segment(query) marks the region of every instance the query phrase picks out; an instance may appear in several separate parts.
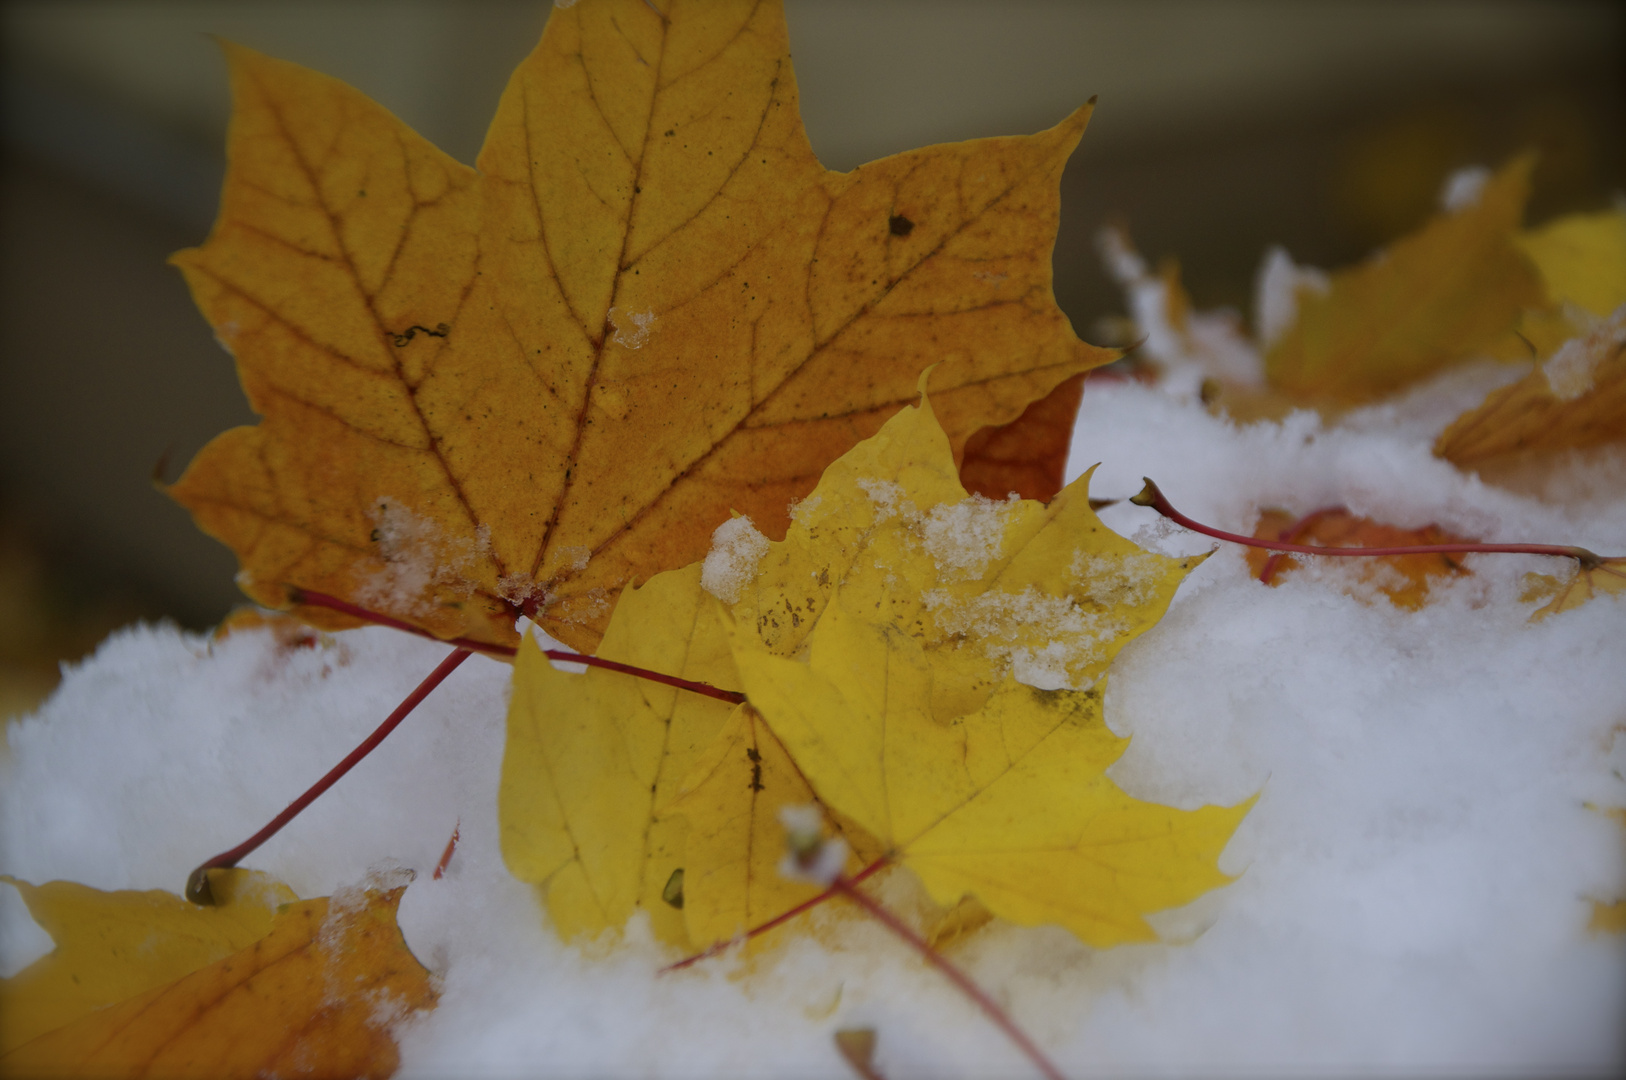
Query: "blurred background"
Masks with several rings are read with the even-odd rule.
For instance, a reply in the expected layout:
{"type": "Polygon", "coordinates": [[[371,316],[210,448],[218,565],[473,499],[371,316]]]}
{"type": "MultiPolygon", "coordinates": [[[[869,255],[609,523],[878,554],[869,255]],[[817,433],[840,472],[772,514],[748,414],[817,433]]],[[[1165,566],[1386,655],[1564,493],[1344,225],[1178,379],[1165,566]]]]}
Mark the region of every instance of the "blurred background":
{"type": "MultiPolygon", "coordinates": [[[[1349,263],[1429,216],[1444,177],[1464,164],[1495,164],[1526,145],[1542,150],[1530,220],[1608,205],[1626,185],[1626,5],[1597,0],[786,0],[806,124],[819,157],[835,170],[927,143],[1040,130],[1095,94],[1099,109],[1064,178],[1062,224],[1055,255],[1057,299],[1087,340],[1123,303],[1095,256],[1094,235],[1106,222],[1126,223],[1147,256],[1177,255],[1197,306],[1249,308],[1255,270],[1267,244],[1283,243],[1298,261],[1326,267],[1349,263]]],[[[27,710],[55,684],[59,661],[80,657],[111,629],[135,618],[170,618],[194,628],[211,626],[237,602],[233,559],[152,486],[155,474],[172,480],[199,447],[224,428],[252,421],[231,368],[165,257],[205,238],[216,207],[228,106],[224,65],[209,35],[219,35],[336,75],[370,94],[455,157],[472,163],[507,74],[535,42],[550,6],[538,0],[8,0],[0,9],[4,153],[0,211],[0,717],[27,710]]]]}

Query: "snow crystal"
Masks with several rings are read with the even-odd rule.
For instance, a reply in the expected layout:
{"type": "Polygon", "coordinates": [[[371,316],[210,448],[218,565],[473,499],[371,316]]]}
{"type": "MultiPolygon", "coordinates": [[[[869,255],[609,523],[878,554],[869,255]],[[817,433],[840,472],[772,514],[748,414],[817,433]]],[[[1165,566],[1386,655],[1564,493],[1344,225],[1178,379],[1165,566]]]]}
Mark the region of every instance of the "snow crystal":
{"type": "Polygon", "coordinates": [[[500,597],[518,606],[522,606],[532,599],[546,594],[546,588],[529,574],[517,571],[501,576],[498,580],[497,592],[500,597]]]}
{"type": "Polygon", "coordinates": [[[1197,395],[1204,379],[1215,378],[1242,385],[1257,385],[1262,379],[1262,359],[1257,348],[1244,336],[1240,318],[1231,310],[1198,311],[1186,309],[1178,311],[1169,284],[1159,275],[1148,274],[1144,261],[1130,248],[1128,238],[1118,229],[1108,227],[1098,235],[1098,246],[1110,271],[1125,287],[1131,318],[1143,340],[1140,349],[1162,368],[1164,386],[1176,393],[1197,395]]]}
{"type": "Polygon", "coordinates": [[[815,805],[786,805],[779,808],[778,817],[785,830],[787,851],[778,865],[779,874],[789,879],[828,886],[840,875],[847,862],[849,849],[844,839],[825,837],[823,833],[824,814],[815,805]]]}
{"type": "Polygon", "coordinates": [[[1449,213],[1459,213],[1471,208],[1477,204],[1486,185],[1493,175],[1490,169],[1481,165],[1473,165],[1458,169],[1447,177],[1442,186],[1439,197],[1439,204],[1442,211],[1449,213]]]}
{"type": "Polygon", "coordinates": [[[357,597],[364,606],[390,613],[423,614],[435,606],[431,590],[438,586],[449,586],[466,593],[472,590],[466,581],[478,559],[490,551],[489,527],[481,526],[473,538],[450,538],[435,521],[420,515],[391,497],[379,498],[369,514],[374,525],[373,538],[385,565],[357,587],[357,597]]]}
{"type": "Polygon", "coordinates": [[[1255,293],[1254,326],[1260,352],[1267,352],[1296,323],[1299,291],[1305,289],[1324,294],[1330,287],[1330,280],[1324,272],[1313,267],[1297,265],[1283,246],[1272,246],[1267,251],[1256,277],[1255,293]]]}
{"type": "Polygon", "coordinates": [[[1566,341],[1541,367],[1553,394],[1561,401],[1573,400],[1593,389],[1597,367],[1616,355],[1626,343],[1626,303],[1612,313],[1610,317],[1601,321],[1588,317],[1587,321],[1595,324],[1586,334],[1566,341]]]}
{"type": "Polygon", "coordinates": [[[789,515],[792,521],[801,524],[808,524],[813,516],[819,509],[822,503],[822,495],[815,494],[804,500],[794,500],[788,508],[789,515]]]}
{"type": "Polygon", "coordinates": [[[923,603],[943,632],[966,637],[970,645],[981,648],[987,656],[1007,666],[1017,681],[1045,690],[1073,688],[1068,668],[1097,659],[1100,646],[1122,625],[1120,621],[1082,610],[1071,598],[1052,596],[1030,586],[1018,594],[994,590],[966,598],[956,598],[946,590],[930,590],[923,594],[923,603]]]}
{"type": "Polygon", "coordinates": [[[902,515],[907,519],[919,513],[913,502],[904,498],[904,489],[898,484],[889,480],[860,478],[855,483],[864,491],[872,504],[875,522],[880,523],[895,515],[902,515]]]}
{"type": "Polygon", "coordinates": [[[1099,230],[1096,236],[1097,249],[1107,270],[1120,285],[1128,286],[1137,283],[1148,276],[1147,264],[1142,256],[1132,247],[1123,229],[1109,227],[1099,230]]]}
{"type": "Polygon", "coordinates": [[[996,501],[974,493],[959,503],[934,505],[921,523],[923,546],[936,564],[940,579],[944,581],[966,580],[981,576],[988,564],[1002,554],[1004,533],[1010,513],[1019,500],[1014,494],[1004,501],[996,501]]]}
{"type": "Polygon", "coordinates": [[[1124,555],[1099,555],[1080,549],[1070,563],[1069,574],[1078,584],[1079,589],[1094,602],[1105,607],[1129,606],[1139,607],[1152,601],[1166,566],[1155,556],[1145,553],[1132,553],[1124,555]]]}
{"type": "Polygon", "coordinates": [[[613,305],[609,310],[608,317],[615,329],[612,340],[628,350],[637,350],[649,341],[656,318],[654,311],[627,311],[613,305]]]}
{"type": "Polygon", "coordinates": [[[757,530],[748,516],[738,516],[717,527],[712,536],[712,547],[702,566],[701,585],[705,590],[726,603],[738,603],[745,587],[755,575],[759,563],[769,550],[769,540],[757,530]]]}

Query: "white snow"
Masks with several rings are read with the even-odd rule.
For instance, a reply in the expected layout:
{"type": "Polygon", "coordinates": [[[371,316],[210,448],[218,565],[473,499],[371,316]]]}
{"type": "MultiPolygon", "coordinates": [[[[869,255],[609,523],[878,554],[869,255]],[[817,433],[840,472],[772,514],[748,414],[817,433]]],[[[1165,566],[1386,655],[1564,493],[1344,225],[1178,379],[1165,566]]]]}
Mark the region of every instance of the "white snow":
{"type": "Polygon", "coordinates": [[[1586,319],[1594,324],[1586,334],[1566,341],[1541,367],[1553,395],[1562,401],[1572,400],[1593,389],[1597,370],[1601,365],[1617,356],[1626,341],[1626,304],[1622,304],[1605,320],[1586,319]]]}
{"type": "Polygon", "coordinates": [[[1492,170],[1482,165],[1472,165],[1460,168],[1449,175],[1443,183],[1439,197],[1440,210],[1450,213],[1459,213],[1477,205],[1485,186],[1493,176],[1492,170]]]}
{"type": "Polygon", "coordinates": [[[754,525],[748,516],[737,516],[720,525],[713,533],[713,545],[702,565],[701,585],[709,593],[730,604],[738,602],[742,590],[755,574],[759,563],[769,550],[769,541],[754,525]]]}
{"type": "MultiPolygon", "coordinates": [[[[1120,653],[1108,677],[1106,720],[1134,741],[1111,775],[1135,795],[1188,807],[1261,796],[1221,861],[1235,882],[1155,921],[1168,942],[1093,952],[1057,929],[986,928],[952,953],[1072,1075],[1618,1075],[1626,1065],[1626,942],[1588,933],[1589,901],[1626,895],[1626,842],[1619,824],[1587,806],[1626,806],[1626,599],[1605,597],[1532,625],[1521,578],[1556,568],[1537,556],[1469,556],[1470,575],[1448,581],[1422,611],[1401,612],[1339,572],[1309,567],[1270,589],[1251,579],[1239,551],[1225,546],[1193,572],[1160,624],[1120,653]]],[[[850,1076],[830,1038],[837,1028],[875,1027],[878,1066],[888,1078],[1032,1076],[1030,1066],[951,986],[875,923],[848,919],[746,967],[727,958],[657,977],[673,956],[635,920],[621,944],[562,945],[550,934],[531,888],[508,877],[498,855],[495,807],[509,669],[479,657],[457,670],[379,750],[247,862],[284,878],[302,897],[330,894],[392,864],[419,869],[400,907],[406,941],[443,982],[440,1008],[402,1028],[403,1076],[850,1076]],[[459,821],[462,839],[442,881],[428,875],[459,821]]],[[[358,742],[444,655],[445,647],[382,628],[347,632],[314,649],[282,649],[263,631],[212,642],[161,626],[116,633],[32,717],[11,725],[0,785],[0,870],[33,882],[65,877],[103,888],[180,888],[191,866],[246,836],[358,742]]],[[[1181,510],[1226,529],[1250,531],[1259,506],[1305,511],[1331,502],[1408,527],[1428,522],[1485,539],[1578,543],[1609,554],[1626,553],[1626,450],[1576,455],[1538,496],[1489,487],[1429,455],[1433,433],[1485,391],[1482,379],[1448,378],[1333,427],[1306,413],[1238,429],[1187,399],[1133,383],[1090,386],[1079,418],[1072,473],[1099,460],[1093,494],[1128,497],[1151,475],[1181,510]]],[[[1165,525],[1150,511],[1121,502],[1101,512],[1106,524],[1164,553],[1206,551],[1211,542],[1165,525]]],[[[13,897],[0,897],[0,953],[25,950],[13,897]]],[[[920,898],[906,875],[879,884],[882,900],[907,914],[920,898]]]]}
{"type": "Polygon", "coordinates": [[[612,340],[628,350],[637,350],[647,343],[652,333],[657,318],[653,310],[639,311],[626,310],[613,305],[608,312],[608,319],[615,328],[612,340]]]}
{"type": "Polygon", "coordinates": [[[1002,555],[1004,534],[1010,512],[1018,500],[1013,494],[1008,500],[998,501],[974,494],[960,502],[933,506],[920,523],[923,547],[935,562],[941,581],[968,580],[981,576],[988,564],[1002,555]]]}
{"type": "MultiPolygon", "coordinates": [[[[384,497],[372,508],[373,540],[384,563],[357,592],[357,599],[373,610],[406,614],[422,614],[434,607],[434,598],[427,594],[434,586],[450,586],[466,594],[472,590],[466,579],[475,561],[490,552],[489,526],[481,526],[473,538],[448,536],[434,520],[417,513],[396,499],[384,497]]],[[[505,588],[518,588],[512,578],[505,580],[505,588]]]]}
{"type": "MultiPolygon", "coordinates": [[[[1163,276],[1149,272],[1145,262],[1121,230],[1110,227],[1099,232],[1096,245],[1107,269],[1123,286],[1132,321],[1143,338],[1139,350],[1159,366],[1162,385],[1175,394],[1197,394],[1205,379],[1216,379],[1242,386],[1258,386],[1263,380],[1262,350],[1245,334],[1239,314],[1226,308],[1198,312],[1178,299],[1163,276]]],[[[1317,272],[1308,269],[1293,280],[1315,286],[1317,272]]],[[[1261,274],[1268,274],[1277,263],[1268,257],[1261,274]]],[[[1279,291],[1275,277],[1265,283],[1279,291]]]]}
{"type": "Polygon", "coordinates": [[[1325,272],[1313,267],[1296,264],[1286,249],[1278,245],[1268,249],[1256,277],[1254,323],[1261,353],[1269,351],[1272,345],[1291,329],[1297,318],[1299,290],[1305,289],[1324,294],[1330,289],[1330,279],[1325,272]]]}

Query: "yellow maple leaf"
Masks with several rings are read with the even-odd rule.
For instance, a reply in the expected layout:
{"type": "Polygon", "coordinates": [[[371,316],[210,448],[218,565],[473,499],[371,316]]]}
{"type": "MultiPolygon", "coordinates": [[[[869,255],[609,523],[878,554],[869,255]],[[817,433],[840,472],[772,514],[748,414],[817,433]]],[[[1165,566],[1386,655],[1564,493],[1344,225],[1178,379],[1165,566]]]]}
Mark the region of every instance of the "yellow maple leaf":
{"type": "Polygon", "coordinates": [[[830,606],[814,632],[806,664],[750,650],[736,657],[749,695],[826,805],[840,810],[886,844],[894,859],[917,874],[935,901],[948,907],[972,895],[997,916],[1022,925],[1060,924],[1096,948],[1157,938],[1143,915],[1183,904],[1230,879],[1218,870],[1217,858],[1251,804],[1184,811],[1131,798],[1104,775],[1129,742],[1112,734],[1100,716],[1101,684],[1084,691],[1034,689],[1007,677],[983,708],[946,725],[931,716],[932,669],[917,638],[854,612],[844,599],[830,606]]]}
{"type": "Polygon", "coordinates": [[[1483,403],[1456,418],[1437,439],[1434,453],[1462,467],[1478,467],[1517,455],[1579,448],[1626,439],[1626,210],[1566,216],[1521,236],[1518,242],[1541,270],[1552,307],[1545,324],[1548,335],[1536,343],[1542,362],[1521,381],[1488,394],[1483,403]]]}
{"type": "Polygon", "coordinates": [[[53,938],[55,950],[9,979],[0,980],[0,1055],[93,1011],[167,983],[248,946],[268,932],[277,906],[297,899],[291,890],[263,873],[243,870],[214,870],[209,874],[217,905],[203,908],[162,890],[104,892],[74,882],[56,881],[36,886],[7,877],[2,879],[17,888],[35,921],[53,938]]]}
{"type": "Polygon", "coordinates": [[[1605,317],[1626,300],[1626,210],[1617,209],[1596,213],[1580,213],[1562,216],[1537,229],[1527,230],[1517,236],[1515,242],[1540,270],[1552,303],[1570,302],[1599,317],[1605,317]]]}
{"type": "Polygon", "coordinates": [[[1327,290],[1299,287],[1297,320],[1265,355],[1266,376],[1273,387],[1297,402],[1347,406],[1369,401],[1509,340],[1525,309],[1543,306],[1542,278],[1514,240],[1528,195],[1533,154],[1515,159],[1486,181],[1471,205],[1440,214],[1418,232],[1397,241],[1362,264],[1334,273],[1327,290]]]}
{"type": "MultiPolygon", "coordinates": [[[[807,803],[814,798],[764,732],[746,737],[755,759],[738,754],[733,817],[697,834],[669,810],[683,792],[683,782],[697,767],[722,775],[726,765],[708,757],[730,724],[749,724],[747,708],[593,667],[580,676],[556,671],[528,635],[516,659],[499,801],[503,859],[516,878],[540,883],[555,929],[566,938],[621,928],[636,909],[647,912],[658,937],[681,946],[727,938],[741,927],[718,907],[756,924],[808,898],[818,890],[783,878],[742,857],[763,830],[783,836],[774,816],[781,805],[807,803]],[[726,885],[721,876],[738,869],[739,879],[726,885]],[[697,844],[714,853],[697,862],[697,844]]],[[[697,565],[659,575],[643,586],[623,592],[597,655],[725,689],[737,689],[738,681],[718,605],[700,586],[701,568],[697,565]]],[[[771,869],[781,845],[774,843],[767,865],[771,869]]],[[[856,849],[875,848],[852,836],[856,849]]]]}
{"type": "MultiPolygon", "coordinates": [[[[359,889],[332,897],[281,905],[263,936],[226,956],[34,1038],[0,1058],[0,1077],[79,1076],[216,1080],[265,1076],[385,1078],[393,1074],[400,1061],[389,1025],[436,1002],[428,974],[406,948],[395,922],[395,911],[404,887],[359,889]]],[[[175,917],[167,913],[153,929],[166,950],[164,923],[175,917]]]]}
{"type": "MultiPolygon", "coordinates": [[[[1088,506],[1087,478],[1074,483],[1048,505],[967,495],[958,481],[949,442],[925,401],[892,417],[878,433],[832,463],[811,495],[797,507],[784,541],[770,542],[741,518],[723,527],[705,564],[663,574],[622,595],[599,655],[731,689],[742,688],[741,656],[787,658],[801,654],[838,593],[914,643],[930,676],[910,707],[944,726],[1010,698],[1009,673],[1054,687],[1092,684],[1122,645],[1157,621],[1193,560],[1147,554],[1103,527],[1088,506]]],[[[646,910],[665,939],[695,945],[723,940],[816,894],[818,888],[777,874],[783,847],[779,808],[821,801],[855,852],[850,866],[868,861],[897,839],[828,797],[771,715],[752,703],[735,707],[596,670],[578,676],[555,672],[532,644],[521,644],[499,806],[505,859],[516,876],[542,884],[555,926],[567,935],[617,928],[636,908],[646,910]],[[663,895],[681,868],[682,919],[663,895]]],[[[1082,701],[1079,692],[1054,691],[1055,700],[1082,701]]]]}
{"type": "Polygon", "coordinates": [[[1548,602],[1531,614],[1530,621],[1539,622],[1550,615],[1579,608],[1598,593],[1618,595],[1626,592],[1626,558],[1600,558],[1595,561],[1581,560],[1572,573],[1566,577],[1534,573],[1526,574],[1520,600],[1525,603],[1545,598],[1548,602]]]}
{"type": "Polygon", "coordinates": [[[982,427],[1007,423],[1065,379],[1114,355],[1082,344],[1052,299],[1050,266],[1061,169],[1088,121],[1089,105],[1042,134],[935,146],[835,174],[817,163],[803,130],[780,3],[590,0],[553,10],[540,44],[509,81],[475,170],[454,162],[361,94],[327,77],[230,45],[235,102],[221,215],[206,245],[174,257],[219,338],[232,352],[260,425],[230,430],[207,446],[171,490],[204,529],[237,551],[247,594],[332,629],[355,621],[299,602],[303,593],[325,593],[445,636],[512,644],[516,611],[534,612],[550,633],[584,651],[596,646],[622,584],[697,559],[731,506],[777,535],[789,500],[806,493],[823,468],[909,400],[919,371],[941,361],[938,403],[955,446],[982,427]]]}

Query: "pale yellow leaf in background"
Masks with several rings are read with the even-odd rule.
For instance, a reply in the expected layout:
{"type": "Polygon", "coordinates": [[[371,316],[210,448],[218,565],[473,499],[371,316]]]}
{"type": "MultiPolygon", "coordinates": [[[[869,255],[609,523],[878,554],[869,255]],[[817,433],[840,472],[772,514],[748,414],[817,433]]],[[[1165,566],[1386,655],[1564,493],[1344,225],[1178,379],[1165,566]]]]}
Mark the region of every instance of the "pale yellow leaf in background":
{"type": "Polygon", "coordinates": [[[1333,274],[1328,291],[1299,290],[1297,320],[1266,354],[1266,375],[1273,387],[1302,404],[1349,406],[1373,400],[1461,361],[1486,352],[1517,328],[1523,309],[1541,307],[1545,299],[1538,271],[1514,240],[1528,195],[1533,156],[1524,154],[1488,180],[1471,206],[1440,214],[1418,232],[1397,241],[1359,265],[1333,274]]]}
{"type": "Polygon", "coordinates": [[[1570,302],[1599,317],[1605,317],[1626,300],[1626,210],[1616,209],[1597,213],[1566,215],[1518,235],[1515,242],[1537,267],[1544,280],[1549,298],[1555,303],[1570,302]]]}
{"type": "Polygon", "coordinates": [[[1626,440],[1626,210],[1568,216],[1524,235],[1519,242],[1540,268],[1556,310],[1547,322],[1566,331],[1558,342],[1537,342],[1540,364],[1524,379],[1489,394],[1483,403],[1455,419],[1437,439],[1434,453],[1464,468],[1505,463],[1516,455],[1552,452],[1626,440]]]}
{"type": "Polygon", "coordinates": [[[205,908],[162,890],[104,892],[74,882],[56,881],[37,886],[5,877],[17,888],[35,921],[54,939],[56,949],[9,979],[0,980],[0,1054],[101,1008],[165,984],[250,945],[268,932],[277,907],[298,899],[290,889],[261,872],[242,870],[215,870],[209,876],[216,904],[205,908]]]}

